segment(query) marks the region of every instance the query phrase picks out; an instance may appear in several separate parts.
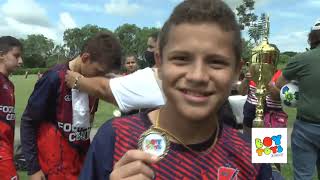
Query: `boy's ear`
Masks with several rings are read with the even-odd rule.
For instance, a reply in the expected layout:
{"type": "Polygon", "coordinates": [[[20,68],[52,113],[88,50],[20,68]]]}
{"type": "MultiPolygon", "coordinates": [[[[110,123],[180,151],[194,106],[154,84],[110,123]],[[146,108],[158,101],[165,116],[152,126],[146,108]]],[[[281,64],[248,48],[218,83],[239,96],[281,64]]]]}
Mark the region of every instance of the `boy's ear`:
{"type": "Polygon", "coordinates": [[[4,54],[1,50],[0,53],[0,60],[2,61],[4,58],[5,52],[4,54]]]}
{"type": "Polygon", "coordinates": [[[154,54],[155,58],[155,67],[158,68],[160,67],[162,62],[161,61],[160,53],[159,53],[158,49],[157,49],[154,54]]]}
{"type": "Polygon", "coordinates": [[[82,53],[80,57],[81,57],[82,62],[85,63],[90,62],[90,54],[86,52],[84,53],[82,53]]]}

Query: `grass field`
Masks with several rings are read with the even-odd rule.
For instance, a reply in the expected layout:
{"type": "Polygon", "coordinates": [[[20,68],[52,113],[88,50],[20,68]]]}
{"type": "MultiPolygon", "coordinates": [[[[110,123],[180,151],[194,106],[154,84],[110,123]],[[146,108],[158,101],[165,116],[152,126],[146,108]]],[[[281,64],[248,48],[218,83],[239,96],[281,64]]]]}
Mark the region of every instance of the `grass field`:
{"type": "MultiPolygon", "coordinates": [[[[17,117],[16,126],[20,126],[20,122],[21,116],[27,103],[27,101],[34,87],[34,85],[37,79],[37,75],[29,75],[28,79],[25,79],[24,76],[12,76],[11,79],[15,85],[16,105],[16,111],[17,117]]],[[[100,101],[99,106],[98,112],[96,114],[95,121],[93,126],[96,128],[100,127],[103,123],[112,117],[112,113],[115,108],[115,107],[107,103],[100,101]]],[[[292,168],[291,151],[292,150],[288,149],[288,164],[284,165],[282,173],[285,178],[291,180],[289,179],[293,179],[292,174],[292,168]]],[[[288,128],[292,128],[295,117],[296,112],[295,109],[286,108],[285,110],[288,114],[289,115],[289,119],[288,128]]],[[[27,176],[25,172],[19,172],[21,180],[26,180],[27,176]]]]}

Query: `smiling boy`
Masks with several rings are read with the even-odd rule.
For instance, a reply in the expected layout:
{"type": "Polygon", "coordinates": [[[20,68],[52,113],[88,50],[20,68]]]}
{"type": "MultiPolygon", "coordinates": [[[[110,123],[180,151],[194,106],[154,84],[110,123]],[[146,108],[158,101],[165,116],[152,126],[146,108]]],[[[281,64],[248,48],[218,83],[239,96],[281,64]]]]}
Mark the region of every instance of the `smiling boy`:
{"type": "MultiPolygon", "coordinates": [[[[136,115],[114,119],[104,124],[95,137],[89,151],[80,179],[218,179],[235,178],[242,179],[270,178],[272,172],[258,164],[251,164],[251,147],[249,142],[235,130],[223,124],[223,119],[218,119],[218,112],[230,93],[232,82],[238,78],[240,68],[239,64],[241,55],[241,39],[240,30],[233,12],[222,0],[185,0],[176,7],[170,17],[164,25],[160,34],[159,51],[156,55],[156,61],[162,62],[159,68],[159,76],[162,81],[162,87],[167,100],[165,104],[159,109],[136,115]],[[163,154],[163,159],[139,150],[138,143],[146,132],[156,129],[168,137],[171,144],[168,148],[168,152],[163,154]]],[[[163,145],[160,140],[154,139],[155,149],[161,149],[163,145]]]]}

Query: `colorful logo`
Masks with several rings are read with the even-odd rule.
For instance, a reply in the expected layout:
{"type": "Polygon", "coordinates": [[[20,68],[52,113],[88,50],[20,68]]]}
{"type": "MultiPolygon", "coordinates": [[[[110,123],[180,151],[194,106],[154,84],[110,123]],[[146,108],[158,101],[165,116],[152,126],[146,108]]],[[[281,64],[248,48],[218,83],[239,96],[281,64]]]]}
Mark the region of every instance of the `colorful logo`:
{"type": "Polygon", "coordinates": [[[252,128],[251,153],[252,151],[252,163],[287,163],[287,129],[285,128],[252,128]]]}
{"type": "Polygon", "coordinates": [[[168,141],[165,136],[155,131],[153,132],[148,132],[148,134],[146,134],[142,135],[139,141],[139,148],[145,152],[161,157],[164,157],[168,151],[170,146],[168,141]]]}
{"type": "Polygon", "coordinates": [[[256,138],[255,141],[255,145],[257,149],[256,152],[259,155],[257,156],[269,155],[274,156],[282,154],[283,150],[283,149],[281,145],[281,135],[276,135],[278,136],[266,137],[262,138],[264,139],[256,138]]]}
{"type": "Polygon", "coordinates": [[[150,140],[146,140],[146,150],[158,151],[162,150],[162,145],[161,147],[162,139],[148,139],[150,140]]]}

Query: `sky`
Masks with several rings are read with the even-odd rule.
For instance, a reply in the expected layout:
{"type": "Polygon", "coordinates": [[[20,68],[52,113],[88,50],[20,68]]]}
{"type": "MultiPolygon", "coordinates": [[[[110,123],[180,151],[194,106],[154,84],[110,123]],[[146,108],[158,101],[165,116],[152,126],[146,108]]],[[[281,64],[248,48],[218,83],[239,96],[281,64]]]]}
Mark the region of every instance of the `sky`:
{"type": "MultiPolygon", "coordinates": [[[[140,27],[160,27],[169,16],[172,10],[181,0],[0,0],[0,36],[7,35],[23,38],[30,34],[42,34],[47,37],[54,40],[56,44],[63,44],[63,31],[69,28],[81,27],[87,24],[93,24],[113,30],[124,23],[135,24],[140,27]]],[[[270,17],[270,43],[276,44],[281,51],[292,51],[303,52],[308,47],[307,40],[307,36],[313,24],[319,19],[320,0],[256,0],[255,9],[254,13],[258,15],[262,13],[267,13],[270,17]]],[[[233,10],[240,4],[242,0],[225,0],[233,10]]],[[[243,37],[248,38],[247,32],[242,32],[243,37]]]]}

